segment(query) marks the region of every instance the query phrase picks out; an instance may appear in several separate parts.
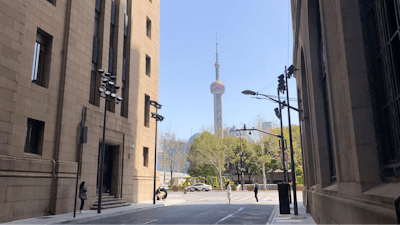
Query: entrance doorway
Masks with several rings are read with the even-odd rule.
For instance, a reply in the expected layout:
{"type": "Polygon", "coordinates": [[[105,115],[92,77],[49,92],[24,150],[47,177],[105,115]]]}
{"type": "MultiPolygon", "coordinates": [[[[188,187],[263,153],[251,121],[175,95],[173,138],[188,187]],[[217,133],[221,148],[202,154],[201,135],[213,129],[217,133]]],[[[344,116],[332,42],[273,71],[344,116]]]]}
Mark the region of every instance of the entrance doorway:
{"type": "MultiPolygon", "coordinates": [[[[107,145],[106,143],[105,148],[104,162],[103,173],[103,180],[102,193],[112,193],[118,190],[112,190],[114,185],[113,184],[113,183],[118,182],[115,178],[113,179],[113,170],[115,170],[114,172],[118,172],[116,166],[118,166],[118,148],[117,146],[107,145]]],[[[98,168],[98,173],[96,187],[96,194],[100,193],[99,192],[99,184],[100,162],[100,156],[102,147],[102,143],[100,143],[99,146],[98,168]]]]}

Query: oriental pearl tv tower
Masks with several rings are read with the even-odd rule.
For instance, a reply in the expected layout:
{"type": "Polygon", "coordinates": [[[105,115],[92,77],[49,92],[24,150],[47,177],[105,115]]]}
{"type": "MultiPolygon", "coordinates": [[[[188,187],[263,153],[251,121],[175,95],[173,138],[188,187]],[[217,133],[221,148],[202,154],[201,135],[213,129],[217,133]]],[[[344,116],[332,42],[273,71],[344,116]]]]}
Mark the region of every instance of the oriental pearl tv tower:
{"type": "Polygon", "coordinates": [[[222,95],[225,91],[225,86],[223,82],[219,80],[219,69],[220,65],[218,61],[218,50],[217,35],[216,37],[216,62],[214,66],[215,66],[216,70],[216,80],[211,84],[210,89],[211,92],[214,96],[214,132],[218,137],[222,137],[223,139],[223,126],[222,105],[222,95]]]}

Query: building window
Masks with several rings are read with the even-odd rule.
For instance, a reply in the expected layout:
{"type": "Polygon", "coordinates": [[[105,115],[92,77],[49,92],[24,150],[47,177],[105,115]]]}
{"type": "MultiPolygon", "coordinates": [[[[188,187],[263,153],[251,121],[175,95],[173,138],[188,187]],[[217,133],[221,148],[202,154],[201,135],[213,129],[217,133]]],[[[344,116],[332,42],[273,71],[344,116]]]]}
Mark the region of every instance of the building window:
{"type": "Polygon", "coordinates": [[[145,147],[143,149],[143,166],[148,167],[148,149],[149,148],[145,147]]]}
{"type": "MultiPolygon", "coordinates": [[[[114,0],[112,0],[111,3],[111,12],[110,31],[109,51],[109,53],[108,72],[112,73],[112,75],[116,76],[116,70],[114,69],[115,61],[115,53],[114,49],[116,49],[118,39],[116,36],[117,31],[116,33],[115,31],[116,27],[116,6],[117,6],[114,0]]],[[[109,101],[105,104],[107,104],[107,110],[112,111],[110,112],[115,112],[115,103],[109,101]]]]}
{"type": "Polygon", "coordinates": [[[146,28],[146,32],[147,38],[148,36],[151,40],[151,21],[147,16],[146,28]]]}
{"type": "Polygon", "coordinates": [[[33,64],[31,78],[32,83],[48,88],[49,71],[50,69],[51,48],[52,36],[48,34],[40,29],[38,29],[36,39],[34,51],[33,64]]]}
{"type": "Polygon", "coordinates": [[[373,91],[374,107],[376,123],[375,122],[380,160],[381,177],[383,181],[387,177],[399,177],[394,171],[399,170],[400,156],[400,121],[399,117],[400,113],[400,66],[398,62],[400,62],[400,2],[395,0],[373,0],[371,4],[368,8],[369,10],[366,14],[368,18],[365,25],[366,31],[365,43],[369,54],[367,58],[369,66],[370,83],[373,91]]]}
{"type": "Polygon", "coordinates": [[[47,1],[55,6],[56,4],[56,0],[47,0],[47,1]]]}
{"type": "Polygon", "coordinates": [[[25,143],[24,152],[29,153],[41,155],[42,154],[42,150],[44,131],[44,122],[28,118],[27,122],[26,133],[25,143]]]}
{"type": "Polygon", "coordinates": [[[122,81],[121,92],[123,100],[122,99],[121,106],[121,116],[128,118],[128,113],[129,91],[129,75],[130,47],[130,38],[129,19],[128,12],[130,12],[129,7],[129,2],[126,0],[124,2],[124,27],[123,46],[123,50],[122,71],[122,81]]]}
{"type": "Polygon", "coordinates": [[[99,62],[101,61],[101,57],[102,41],[102,35],[100,35],[100,24],[104,24],[105,23],[101,23],[101,18],[102,0],[96,0],[95,5],[95,11],[94,26],[93,35],[92,58],[91,76],[90,85],[90,90],[89,103],[98,106],[100,105],[100,98],[97,94],[98,87],[100,86],[100,78],[97,74],[97,72],[99,68],[99,62]]]}
{"type": "Polygon", "coordinates": [[[147,127],[149,127],[149,123],[150,107],[150,96],[146,95],[145,94],[145,99],[144,112],[145,116],[144,114],[144,125],[147,127]]]}
{"type": "Polygon", "coordinates": [[[145,70],[146,75],[150,77],[151,73],[151,59],[147,54],[146,56],[146,72],[145,70]]]}
{"type": "Polygon", "coordinates": [[[316,9],[318,10],[317,15],[317,23],[318,35],[319,43],[318,41],[319,49],[319,56],[321,76],[321,81],[323,98],[323,102],[325,121],[327,141],[328,152],[329,156],[330,176],[331,184],[337,181],[336,173],[335,160],[335,156],[332,143],[332,135],[330,121],[330,112],[329,114],[330,106],[328,96],[328,91],[327,86],[328,82],[325,65],[325,57],[324,44],[322,36],[321,20],[318,0],[316,9]]]}

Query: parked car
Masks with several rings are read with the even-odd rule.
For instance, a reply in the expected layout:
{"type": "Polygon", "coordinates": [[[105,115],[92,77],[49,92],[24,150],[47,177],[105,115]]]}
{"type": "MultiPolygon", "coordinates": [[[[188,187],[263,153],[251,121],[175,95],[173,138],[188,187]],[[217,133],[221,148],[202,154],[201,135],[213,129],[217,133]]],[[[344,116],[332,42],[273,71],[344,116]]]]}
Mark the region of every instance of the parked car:
{"type": "Polygon", "coordinates": [[[210,185],[209,185],[202,183],[198,183],[193,185],[187,187],[187,189],[186,187],[187,191],[196,191],[194,190],[203,191],[208,191],[212,190],[212,186],[210,185]]]}
{"type": "Polygon", "coordinates": [[[165,189],[168,190],[169,189],[167,184],[163,183],[161,183],[160,187],[165,189]]]}

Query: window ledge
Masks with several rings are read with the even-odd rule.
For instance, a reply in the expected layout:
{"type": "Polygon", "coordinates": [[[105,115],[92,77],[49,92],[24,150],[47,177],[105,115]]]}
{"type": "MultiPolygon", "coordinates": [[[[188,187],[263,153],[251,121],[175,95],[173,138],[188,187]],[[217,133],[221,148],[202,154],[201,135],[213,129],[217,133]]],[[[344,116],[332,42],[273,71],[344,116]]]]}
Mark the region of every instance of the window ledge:
{"type": "Polygon", "coordinates": [[[387,204],[392,204],[392,203],[397,196],[399,196],[400,190],[400,183],[398,182],[392,182],[390,183],[383,183],[377,186],[372,188],[367,191],[363,192],[364,195],[367,196],[371,199],[377,201],[381,200],[380,201],[387,204]]]}
{"type": "Polygon", "coordinates": [[[38,154],[24,152],[24,156],[26,156],[30,158],[42,158],[42,156],[38,154]]]}
{"type": "Polygon", "coordinates": [[[338,192],[338,187],[337,183],[333,183],[335,184],[332,184],[322,189],[324,191],[322,192],[333,194],[337,194],[338,192]]]}

